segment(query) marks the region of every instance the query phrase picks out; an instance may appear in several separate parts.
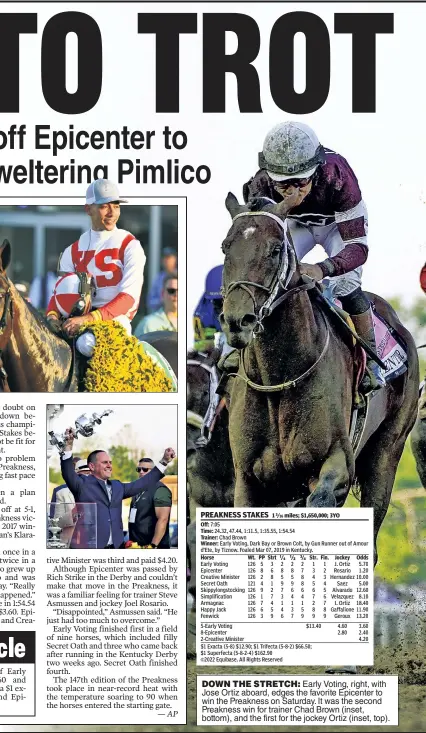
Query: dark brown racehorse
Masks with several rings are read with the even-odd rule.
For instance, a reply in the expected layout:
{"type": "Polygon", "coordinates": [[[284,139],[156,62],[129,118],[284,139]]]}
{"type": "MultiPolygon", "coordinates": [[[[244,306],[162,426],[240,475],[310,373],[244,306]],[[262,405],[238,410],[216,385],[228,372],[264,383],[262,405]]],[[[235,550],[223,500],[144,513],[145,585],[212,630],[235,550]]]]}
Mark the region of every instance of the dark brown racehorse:
{"type": "Polygon", "coordinates": [[[189,352],[187,363],[187,465],[188,483],[192,500],[200,507],[216,507],[233,506],[234,472],[228,434],[228,412],[225,408],[219,414],[209,440],[205,442],[201,439],[208,432],[202,430],[203,421],[209,407],[212,372],[216,367],[218,355],[214,349],[208,353],[189,352]]]}
{"type": "MultiPolygon", "coordinates": [[[[0,247],[0,357],[5,373],[0,390],[15,392],[78,392],[77,365],[71,345],[51,332],[44,317],[29,303],[21,296],[7,276],[6,271],[11,259],[11,245],[6,239],[0,247]]],[[[166,350],[165,356],[175,370],[177,363],[177,345],[176,334],[169,332],[159,334],[147,334],[145,340],[153,344],[160,353],[166,350]]]]}
{"type": "Polygon", "coordinates": [[[230,442],[236,471],[235,506],[271,506],[300,499],[310,507],[342,506],[356,477],[361,489],[361,506],[374,508],[375,540],[388,507],[396,470],[405,442],[416,418],[418,390],[418,359],[413,339],[387,303],[376,296],[371,296],[377,310],[402,337],[408,348],[408,371],[372,396],[372,421],[367,424],[364,443],[359,455],[355,458],[349,436],[354,384],[352,346],[344,341],[309,287],[313,284],[302,278],[293,248],[285,233],[286,201],[255,213],[239,206],[235,197],[229,193],[226,204],[234,222],[224,242],[224,303],[222,321],[229,344],[240,350],[239,375],[231,380],[229,428],[230,442]]]}
{"type": "MultiPolygon", "coordinates": [[[[220,412],[210,438],[206,443],[203,439],[206,434],[202,427],[210,402],[210,388],[213,371],[216,367],[218,353],[213,349],[207,353],[189,352],[187,364],[187,472],[188,492],[192,502],[199,507],[224,507],[233,506],[234,484],[235,477],[228,435],[228,411],[225,409],[220,412]]],[[[188,588],[193,600],[193,606],[188,622],[188,633],[195,636],[196,580],[196,529],[195,521],[188,526],[187,535],[191,574],[188,588]]]]}
{"type": "Polygon", "coordinates": [[[419,475],[423,488],[426,488],[426,423],[425,406],[422,398],[420,402],[418,415],[411,435],[411,445],[416,464],[417,471],[419,475]]]}

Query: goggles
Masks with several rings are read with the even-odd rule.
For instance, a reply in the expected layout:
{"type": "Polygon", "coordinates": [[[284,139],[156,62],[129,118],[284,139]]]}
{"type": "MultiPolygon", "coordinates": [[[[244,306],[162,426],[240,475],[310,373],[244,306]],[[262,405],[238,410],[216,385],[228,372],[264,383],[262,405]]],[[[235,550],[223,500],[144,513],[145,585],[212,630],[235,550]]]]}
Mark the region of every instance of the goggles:
{"type": "Polygon", "coordinates": [[[288,179],[281,181],[272,181],[272,184],[275,189],[280,190],[291,188],[302,188],[308,185],[312,179],[312,176],[308,178],[300,178],[288,179]]]}

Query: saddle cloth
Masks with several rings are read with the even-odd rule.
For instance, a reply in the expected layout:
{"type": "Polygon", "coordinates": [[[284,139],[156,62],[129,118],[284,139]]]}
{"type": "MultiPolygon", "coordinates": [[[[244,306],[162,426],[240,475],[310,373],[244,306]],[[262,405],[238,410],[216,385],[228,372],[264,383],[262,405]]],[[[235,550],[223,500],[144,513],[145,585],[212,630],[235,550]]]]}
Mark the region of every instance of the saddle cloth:
{"type": "Polygon", "coordinates": [[[382,317],[373,310],[373,318],[375,333],[377,351],[378,355],[387,366],[384,376],[387,382],[389,382],[403,374],[407,369],[407,354],[406,347],[402,339],[385,321],[382,317]]]}
{"type": "MultiPolygon", "coordinates": [[[[386,382],[390,382],[403,374],[407,369],[407,353],[406,346],[398,333],[376,312],[372,303],[373,324],[374,326],[377,354],[386,366],[386,370],[383,375],[386,382]]],[[[357,385],[359,385],[365,370],[367,358],[364,350],[358,342],[356,342],[354,359],[356,364],[357,372],[357,385]]],[[[355,330],[353,324],[349,315],[340,309],[340,314],[344,317],[349,326],[355,330]]],[[[341,309],[341,302],[334,298],[333,303],[341,309]]]]}

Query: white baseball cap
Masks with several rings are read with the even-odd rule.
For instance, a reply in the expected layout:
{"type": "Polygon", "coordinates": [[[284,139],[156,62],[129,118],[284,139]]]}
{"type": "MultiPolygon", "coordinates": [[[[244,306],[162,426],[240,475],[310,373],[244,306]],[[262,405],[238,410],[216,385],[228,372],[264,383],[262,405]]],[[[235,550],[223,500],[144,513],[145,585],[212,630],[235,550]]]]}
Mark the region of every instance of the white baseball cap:
{"type": "Polygon", "coordinates": [[[75,471],[88,470],[90,470],[87,463],[87,460],[83,459],[78,461],[77,462],[75,466],[75,471]]]}
{"type": "Polygon", "coordinates": [[[128,203],[128,201],[120,198],[118,187],[113,181],[106,179],[98,179],[90,184],[86,192],[86,204],[90,205],[95,204],[100,205],[113,202],[122,203],[128,203]]]}

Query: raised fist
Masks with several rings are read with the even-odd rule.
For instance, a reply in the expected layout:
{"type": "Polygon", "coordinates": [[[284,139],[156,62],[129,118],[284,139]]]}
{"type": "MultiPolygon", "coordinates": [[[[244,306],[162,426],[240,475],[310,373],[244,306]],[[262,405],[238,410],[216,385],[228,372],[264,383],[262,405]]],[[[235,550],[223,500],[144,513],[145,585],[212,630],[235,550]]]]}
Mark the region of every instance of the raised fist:
{"type": "Polygon", "coordinates": [[[70,427],[65,430],[64,434],[65,438],[65,445],[66,451],[72,451],[74,439],[74,433],[73,429],[70,427]]]}
{"type": "Polygon", "coordinates": [[[164,454],[160,462],[165,465],[166,465],[172,461],[176,456],[175,450],[171,448],[167,448],[166,450],[165,448],[164,454]]]}

